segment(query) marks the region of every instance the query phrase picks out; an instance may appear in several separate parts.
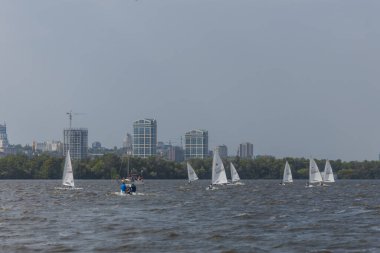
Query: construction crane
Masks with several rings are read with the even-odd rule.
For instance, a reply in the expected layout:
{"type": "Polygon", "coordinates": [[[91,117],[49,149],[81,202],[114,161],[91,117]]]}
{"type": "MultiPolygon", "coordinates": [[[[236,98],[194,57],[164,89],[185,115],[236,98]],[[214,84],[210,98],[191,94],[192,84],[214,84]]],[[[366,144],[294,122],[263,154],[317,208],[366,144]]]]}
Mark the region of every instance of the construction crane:
{"type": "Polygon", "coordinates": [[[82,115],[86,113],[76,113],[72,112],[72,110],[70,110],[70,112],[65,113],[68,115],[69,115],[69,125],[71,130],[72,124],[72,119],[73,115],[82,115]]]}

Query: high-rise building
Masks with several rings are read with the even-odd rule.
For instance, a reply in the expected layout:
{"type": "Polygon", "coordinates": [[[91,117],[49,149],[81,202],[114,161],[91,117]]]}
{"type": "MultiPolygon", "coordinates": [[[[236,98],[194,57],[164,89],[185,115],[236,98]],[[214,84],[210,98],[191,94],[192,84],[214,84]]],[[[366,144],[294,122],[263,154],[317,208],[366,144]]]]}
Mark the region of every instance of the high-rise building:
{"type": "Polygon", "coordinates": [[[7,150],[9,144],[8,141],[6,129],[6,125],[4,122],[4,125],[1,125],[0,123],[0,152],[1,152],[5,153],[7,150]]]}
{"type": "Polygon", "coordinates": [[[238,152],[238,156],[242,158],[247,158],[252,159],[254,157],[253,154],[253,144],[248,142],[244,143],[242,143],[239,145],[238,152]]]}
{"type": "Polygon", "coordinates": [[[71,158],[75,160],[79,160],[87,158],[88,152],[88,129],[84,128],[67,128],[69,129],[64,129],[64,147],[63,152],[65,156],[67,152],[67,150],[70,150],[70,154],[71,158]]]}
{"type": "Polygon", "coordinates": [[[228,157],[228,150],[226,145],[219,145],[221,146],[217,146],[216,149],[217,151],[218,149],[218,152],[221,158],[225,158],[228,157]]]}
{"type": "Polygon", "coordinates": [[[155,156],[157,148],[157,123],[155,119],[141,119],[143,120],[138,120],[133,123],[133,156],[147,158],[145,157],[155,156]]]}
{"type": "Polygon", "coordinates": [[[196,129],[198,130],[193,130],[186,133],[185,134],[185,160],[191,159],[194,158],[202,158],[202,159],[208,156],[208,131],[204,130],[196,129]]]}
{"type": "Polygon", "coordinates": [[[184,151],[182,147],[176,146],[171,146],[169,149],[168,156],[168,160],[178,162],[180,162],[184,161],[184,151]]]}

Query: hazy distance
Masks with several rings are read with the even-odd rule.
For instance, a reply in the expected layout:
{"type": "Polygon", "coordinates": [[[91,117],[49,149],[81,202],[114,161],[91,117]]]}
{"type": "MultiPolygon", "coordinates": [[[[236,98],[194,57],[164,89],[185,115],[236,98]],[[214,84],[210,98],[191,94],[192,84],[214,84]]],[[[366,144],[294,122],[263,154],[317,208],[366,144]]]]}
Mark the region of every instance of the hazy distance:
{"type": "Polygon", "coordinates": [[[159,140],[179,145],[181,136],[187,131],[197,128],[209,130],[210,148],[223,144],[228,146],[230,154],[235,154],[239,143],[248,141],[254,144],[255,154],[352,160],[377,159],[380,151],[380,70],[380,30],[379,1],[365,0],[280,0],[193,0],[189,1],[169,0],[81,0],[77,1],[25,0],[2,0],[0,11],[0,85],[1,93],[0,122],[6,121],[10,144],[30,144],[34,141],[62,140],[63,128],[69,125],[66,113],[71,110],[87,114],[73,116],[73,126],[89,128],[89,143],[99,141],[106,147],[121,146],[126,132],[132,132],[132,121],[143,118],[157,118],[159,140]]]}

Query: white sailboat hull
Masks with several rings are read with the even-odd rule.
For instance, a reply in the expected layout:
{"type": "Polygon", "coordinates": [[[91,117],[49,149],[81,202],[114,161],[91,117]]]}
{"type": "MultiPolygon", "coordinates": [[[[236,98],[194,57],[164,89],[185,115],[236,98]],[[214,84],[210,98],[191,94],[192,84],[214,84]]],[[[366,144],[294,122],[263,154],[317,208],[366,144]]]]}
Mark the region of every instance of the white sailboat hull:
{"type": "Polygon", "coordinates": [[[65,186],[67,187],[63,186],[61,187],[54,187],[55,190],[83,190],[83,188],[75,187],[65,186]]]}
{"type": "Polygon", "coordinates": [[[129,193],[125,193],[118,191],[120,192],[115,192],[111,193],[111,194],[119,196],[133,196],[142,195],[146,195],[143,193],[139,193],[135,192],[129,193]]]}

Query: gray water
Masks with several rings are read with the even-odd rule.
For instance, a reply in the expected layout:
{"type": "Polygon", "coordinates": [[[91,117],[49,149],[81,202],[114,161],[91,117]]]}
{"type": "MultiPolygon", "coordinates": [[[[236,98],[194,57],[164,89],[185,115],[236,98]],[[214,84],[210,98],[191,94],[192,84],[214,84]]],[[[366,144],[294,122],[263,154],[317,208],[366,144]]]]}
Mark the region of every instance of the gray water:
{"type": "Polygon", "coordinates": [[[54,189],[61,181],[6,180],[0,182],[1,201],[0,206],[0,252],[380,252],[380,181],[340,181],[329,187],[304,188],[305,181],[297,181],[292,185],[284,186],[278,185],[279,180],[255,180],[245,181],[245,186],[227,186],[215,191],[205,191],[209,181],[202,180],[189,185],[183,180],[146,180],[144,186],[139,186],[137,191],[145,195],[133,196],[118,196],[111,194],[119,189],[117,182],[108,180],[77,180],[76,185],[84,189],[79,191],[60,191],[54,189]]]}

